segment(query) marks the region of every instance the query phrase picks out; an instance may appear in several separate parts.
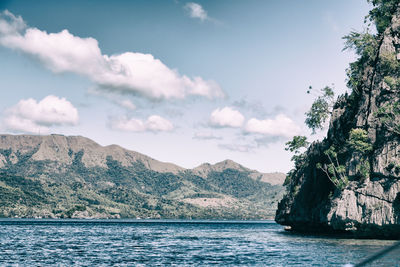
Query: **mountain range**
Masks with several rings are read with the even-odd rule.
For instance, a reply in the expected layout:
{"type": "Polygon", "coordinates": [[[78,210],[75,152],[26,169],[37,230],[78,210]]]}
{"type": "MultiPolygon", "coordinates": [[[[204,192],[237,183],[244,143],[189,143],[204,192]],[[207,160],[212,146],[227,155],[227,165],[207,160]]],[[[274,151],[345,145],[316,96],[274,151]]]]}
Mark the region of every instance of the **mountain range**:
{"type": "Polygon", "coordinates": [[[79,136],[50,135],[46,136],[22,135],[0,135],[0,217],[79,218],[171,218],[224,219],[264,219],[273,217],[278,200],[282,198],[284,190],[282,184],[285,178],[284,173],[261,173],[244,167],[230,160],[226,160],[213,165],[205,163],[193,169],[186,169],[171,163],[161,162],[140,153],[128,150],[116,145],[102,146],[87,138],[79,136]]]}

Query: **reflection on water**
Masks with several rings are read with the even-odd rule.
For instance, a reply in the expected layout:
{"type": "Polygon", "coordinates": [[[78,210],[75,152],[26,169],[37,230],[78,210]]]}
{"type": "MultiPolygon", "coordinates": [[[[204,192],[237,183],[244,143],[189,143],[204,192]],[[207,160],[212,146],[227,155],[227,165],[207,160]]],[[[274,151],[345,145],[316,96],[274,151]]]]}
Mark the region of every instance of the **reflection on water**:
{"type": "MultiPolygon", "coordinates": [[[[338,266],[348,263],[355,263],[387,246],[391,245],[395,241],[381,240],[340,239],[323,237],[310,237],[283,232],[282,227],[271,221],[256,222],[196,221],[176,221],[96,220],[19,220],[0,220],[0,265],[18,264],[23,265],[117,265],[211,265],[215,264],[228,265],[306,266],[338,266]]],[[[400,266],[400,251],[394,251],[374,264],[374,266],[400,266]]]]}

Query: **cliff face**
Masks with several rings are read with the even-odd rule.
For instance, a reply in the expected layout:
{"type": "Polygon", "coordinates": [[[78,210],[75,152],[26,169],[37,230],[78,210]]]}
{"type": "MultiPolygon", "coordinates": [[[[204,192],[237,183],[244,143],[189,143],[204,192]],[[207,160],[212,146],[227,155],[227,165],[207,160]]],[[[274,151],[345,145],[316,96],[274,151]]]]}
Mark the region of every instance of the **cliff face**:
{"type": "Polygon", "coordinates": [[[343,96],[339,98],[334,106],[327,136],[322,142],[313,143],[307,150],[304,162],[296,168],[287,187],[288,191],[286,195],[279,204],[275,220],[280,224],[290,226],[294,230],[312,232],[337,232],[350,233],[357,236],[400,238],[400,85],[399,80],[400,40],[400,9],[397,3],[397,11],[393,13],[390,25],[383,32],[376,35],[376,45],[373,58],[368,61],[358,60],[360,72],[357,81],[357,86],[350,96],[343,96]],[[337,187],[318,164],[331,163],[325,152],[332,146],[337,150],[337,163],[331,166],[343,165],[345,169],[344,173],[348,180],[342,187],[337,187]],[[372,150],[365,154],[349,149],[349,137],[352,129],[362,129],[368,136],[368,141],[372,146],[372,150]]]}

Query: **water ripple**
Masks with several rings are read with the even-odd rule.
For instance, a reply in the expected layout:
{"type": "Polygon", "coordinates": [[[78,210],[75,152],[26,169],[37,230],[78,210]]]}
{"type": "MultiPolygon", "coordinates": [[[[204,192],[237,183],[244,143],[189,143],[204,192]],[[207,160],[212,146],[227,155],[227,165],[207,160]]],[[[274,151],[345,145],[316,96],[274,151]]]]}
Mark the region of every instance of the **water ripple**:
{"type": "MultiPolygon", "coordinates": [[[[164,221],[107,220],[103,221],[33,220],[0,220],[0,265],[45,266],[71,266],[149,266],[173,265],[186,266],[199,265],[204,266],[213,265],[236,266],[340,266],[346,263],[354,263],[392,243],[394,241],[341,239],[292,235],[284,233],[279,225],[272,222],[256,222],[164,221]]],[[[398,266],[400,259],[398,250],[378,262],[373,266],[398,266]]]]}

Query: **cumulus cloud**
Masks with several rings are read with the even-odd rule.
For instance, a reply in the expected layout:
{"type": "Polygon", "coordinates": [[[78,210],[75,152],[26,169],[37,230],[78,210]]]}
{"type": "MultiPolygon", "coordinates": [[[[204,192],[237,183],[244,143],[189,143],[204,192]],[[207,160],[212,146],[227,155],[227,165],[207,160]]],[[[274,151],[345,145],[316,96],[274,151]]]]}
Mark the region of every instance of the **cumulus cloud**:
{"type": "Polygon", "coordinates": [[[143,132],[147,131],[156,132],[165,132],[172,131],[174,128],[173,124],[168,120],[160,116],[156,115],[153,115],[148,117],[146,121],[143,121],[139,119],[133,118],[129,118],[125,116],[117,119],[112,119],[110,123],[110,127],[115,130],[125,131],[130,132],[143,132]]]}
{"type": "Polygon", "coordinates": [[[146,128],[151,131],[171,131],[173,128],[173,126],[171,122],[157,115],[153,115],[149,117],[146,122],[146,128]]]}
{"type": "Polygon", "coordinates": [[[222,138],[221,136],[217,136],[212,133],[208,132],[199,132],[194,134],[193,139],[204,140],[221,140],[222,138]]]}
{"type": "Polygon", "coordinates": [[[188,2],[184,7],[190,17],[193,18],[200,19],[198,20],[204,21],[208,19],[209,19],[207,12],[206,12],[200,4],[192,2],[188,2]]]}
{"type": "Polygon", "coordinates": [[[111,128],[117,130],[132,132],[142,132],[146,130],[145,124],[142,120],[133,118],[122,117],[117,119],[113,119],[110,123],[111,128]]]}
{"type": "Polygon", "coordinates": [[[243,124],[245,119],[243,115],[238,111],[229,107],[225,107],[221,109],[218,108],[214,110],[211,114],[210,118],[210,122],[211,126],[218,127],[235,127],[233,128],[241,127],[243,124]]]}
{"type": "Polygon", "coordinates": [[[222,90],[215,81],[205,80],[199,76],[191,78],[185,75],[181,75],[177,70],[171,69],[153,55],[133,52],[111,55],[102,54],[96,39],[90,37],[86,38],[75,36],[66,30],[56,33],[49,33],[35,28],[27,27],[22,18],[4,10],[0,15],[0,45],[23,52],[36,58],[44,64],[47,68],[56,73],[70,72],[85,76],[102,88],[115,92],[130,93],[146,97],[150,99],[169,99],[173,98],[182,99],[189,95],[194,95],[213,98],[225,96],[222,90]]]}
{"type": "Polygon", "coordinates": [[[118,104],[123,107],[129,110],[135,110],[136,108],[135,104],[133,104],[130,100],[124,99],[126,100],[118,100],[117,103],[118,104]]]}
{"type": "Polygon", "coordinates": [[[245,131],[249,133],[254,133],[271,136],[280,136],[284,137],[289,138],[300,133],[300,129],[295,123],[292,119],[283,114],[278,114],[275,118],[271,119],[259,120],[255,118],[251,118],[246,124],[245,131]]]}
{"type": "Polygon", "coordinates": [[[13,34],[17,32],[21,31],[26,28],[26,24],[20,16],[16,16],[7,10],[6,10],[1,13],[0,14],[0,34],[13,34]]]}
{"type": "Polygon", "coordinates": [[[50,127],[54,126],[71,125],[75,125],[78,123],[79,119],[78,111],[69,101],[64,98],[59,98],[56,96],[50,95],[38,102],[34,99],[31,98],[19,101],[16,105],[6,110],[5,113],[4,124],[7,129],[14,132],[40,133],[46,133],[50,132],[50,127]]]}

